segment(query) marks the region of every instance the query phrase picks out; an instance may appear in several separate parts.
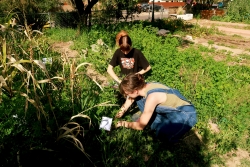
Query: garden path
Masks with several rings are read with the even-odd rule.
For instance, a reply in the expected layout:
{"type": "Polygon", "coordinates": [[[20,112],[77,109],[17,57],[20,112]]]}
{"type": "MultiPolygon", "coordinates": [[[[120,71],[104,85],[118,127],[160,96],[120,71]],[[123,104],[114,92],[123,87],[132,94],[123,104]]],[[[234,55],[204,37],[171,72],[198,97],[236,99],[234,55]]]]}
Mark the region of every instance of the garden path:
{"type": "Polygon", "coordinates": [[[218,50],[224,50],[232,53],[232,56],[236,56],[242,54],[246,54],[250,55],[250,47],[249,49],[250,43],[250,25],[248,24],[236,23],[224,22],[214,21],[203,19],[194,19],[187,21],[191,23],[197,24],[204,27],[211,27],[213,26],[218,29],[221,33],[221,34],[212,35],[201,38],[196,38],[194,41],[195,43],[213,47],[217,49],[218,50]],[[208,44],[211,43],[211,40],[213,44],[208,44]]]}
{"type": "MultiPolygon", "coordinates": [[[[79,58],[80,55],[79,54],[76,50],[72,50],[70,47],[75,43],[73,41],[70,41],[66,42],[62,42],[54,43],[52,46],[53,49],[61,54],[62,59],[67,58],[79,58]]],[[[93,69],[91,65],[90,65],[86,67],[87,69],[87,76],[89,77],[96,82],[101,86],[103,87],[107,85],[108,85],[108,80],[105,76],[101,75],[93,69]]]]}

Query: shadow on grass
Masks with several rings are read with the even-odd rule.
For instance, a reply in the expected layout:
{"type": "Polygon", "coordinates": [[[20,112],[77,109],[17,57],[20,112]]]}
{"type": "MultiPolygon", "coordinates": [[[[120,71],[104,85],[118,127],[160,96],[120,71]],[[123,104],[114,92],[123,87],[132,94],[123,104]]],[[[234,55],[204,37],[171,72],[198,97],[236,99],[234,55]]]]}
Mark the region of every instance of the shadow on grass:
{"type": "Polygon", "coordinates": [[[111,131],[100,130],[98,124],[93,124],[92,128],[86,131],[84,138],[81,139],[85,152],[89,155],[90,160],[70,142],[65,140],[55,143],[51,146],[51,150],[29,150],[27,151],[21,150],[22,155],[20,160],[22,167],[41,166],[75,166],[79,167],[83,166],[112,167],[128,166],[143,167],[171,166],[186,167],[201,166],[206,167],[210,166],[211,157],[207,153],[206,147],[195,132],[194,130],[189,131],[178,143],[172,144],[159,141],[154,135],[154,132],[147,127],[144,131],[139,131],[123,128],[112,129],[111,131]]]}
{"type": "Polygon", "coordinates": [[[206,167],[210,166],[210,157],[206,153],[206,148],[205,146],[195,132],[192,130],[185,135],[178,143],[173,144],[162,142],[155,138],[154,134],[151,130],[147,129],[143,131],[137,131],[123,128],[113,129],[113,130],[109,132],[95,129],[97,130],[90,132],[87,138],[85,138],[86,147],[85,148],[86,152],[91,156],[91,160],[94,162],[95,166],[134,166],[138,167],[140,166],[144,167],[149,166],[147,167],[155,166],[153,167],[172,166],[181,166],[186,167],[201,166],[206,167]],[[91,133],[94,135],[93,137],[91,133]]]}

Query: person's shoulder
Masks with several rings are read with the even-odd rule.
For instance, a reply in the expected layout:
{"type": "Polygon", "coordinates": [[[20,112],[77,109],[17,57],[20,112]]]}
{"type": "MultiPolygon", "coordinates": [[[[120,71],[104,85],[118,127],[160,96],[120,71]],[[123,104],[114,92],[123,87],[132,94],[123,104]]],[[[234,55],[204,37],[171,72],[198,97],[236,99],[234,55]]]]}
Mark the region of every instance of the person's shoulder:
{"type": "Polygon", "coordinates": [[[115,50],[115,54],[117,52],[121,52],[120,48],[118,48],[115,50]]]}
{"type": "Polygon", "coordinates": [[[114,55],[121,54],[122,53],[120,49],[121,48],[119,48],[115,50],[114,55]]]}
{"type": "Polygon", "coordinates": [[[140,52],[142,51],[136,48],[133,48],[135,52],[140,52]]]}
{"type": "Polygon", "coordinates": [[[138,48],[133,48],[135,54],[142,54],[141,50],[137,49],[138,48]]]}

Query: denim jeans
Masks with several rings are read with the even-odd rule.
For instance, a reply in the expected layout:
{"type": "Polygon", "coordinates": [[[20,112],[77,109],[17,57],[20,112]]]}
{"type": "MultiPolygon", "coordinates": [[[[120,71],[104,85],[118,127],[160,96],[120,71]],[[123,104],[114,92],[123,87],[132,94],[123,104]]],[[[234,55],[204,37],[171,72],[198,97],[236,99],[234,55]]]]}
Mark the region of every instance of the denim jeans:
{"type": "MultiPolygon", "coordinates": [[[[181,99],[190,103],[190,105],[188,105],[180,106],[176,108],[161,106],[156,106],[153,116],[151,117],[150,124],[151,129],[156,131],[156,135],[159,139],[171,142],[175,142],[187,132],[196,124],[197,120],[196,116],[197,116],[195,108],[191,102],[187,101],[187,99],[181,95],[181,94],[178,90],[169,88],[170,89],[168,89],[157,88],[152,90],[148,91],[147,97],[150,93],[157,92],[165,92],[169,94],[174,94],[180,98],[181,99]]],[[[136,101],[137,104],[140,109],[143,113],[146,100],[146,98],[141,98],[136,101]]]]}

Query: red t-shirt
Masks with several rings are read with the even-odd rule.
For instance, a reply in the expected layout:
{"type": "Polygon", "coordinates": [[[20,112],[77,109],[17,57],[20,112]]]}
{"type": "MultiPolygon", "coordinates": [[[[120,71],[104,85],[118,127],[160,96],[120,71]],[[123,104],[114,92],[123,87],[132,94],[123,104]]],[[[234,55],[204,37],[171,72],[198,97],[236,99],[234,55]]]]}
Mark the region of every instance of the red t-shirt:
{"type": "Polygon", "coordinates": [[[135,48],[134,48],[127,54],[125,54],[119,49],[116,50],[109,64],[113,66],[114,67],[119,65],[121,69],[121,74],[126,75],[133,72],[134,73],[136,73],[143,69],[146,70],[146,69],[149,65],[149,63],[141,51],[135,48]]]}

